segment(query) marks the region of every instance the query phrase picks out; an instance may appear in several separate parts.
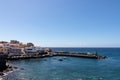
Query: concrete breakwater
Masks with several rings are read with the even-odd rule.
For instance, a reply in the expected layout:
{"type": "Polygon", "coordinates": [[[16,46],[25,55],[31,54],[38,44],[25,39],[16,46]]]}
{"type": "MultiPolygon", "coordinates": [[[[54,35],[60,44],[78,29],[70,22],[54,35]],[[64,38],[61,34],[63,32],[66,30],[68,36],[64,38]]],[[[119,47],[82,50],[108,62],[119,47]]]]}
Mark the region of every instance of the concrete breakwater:
{"type": "Polygon", "coordinates": [[[76,53],[62,52],[51,52],[47,54],[41,54],[43,55],[36,53],[38,54],[26,55],[23,56],[21,55],[16,56],[12,55],[14,56],[10,56],[6,59],[11,60],[27,59],[38,58],[50,57],[57,56],[62,56],[75,57],[85,58],[98,59],[103,59],[108,58],[106,56],[102,56],[97,54],[83,53],[76,53]]]}
{"type": "Polygon", "coordinates": [[[88,54],[84,53],[86,54],[82,53],[75,53],[77,54],[73,53],[68,53],[70,54],[54,54],[54,56],[65,56],[76,57],[85,58],[98,59],[103,59],[108,58],[106,56],[102,56],[97,54],[88,54]]]}

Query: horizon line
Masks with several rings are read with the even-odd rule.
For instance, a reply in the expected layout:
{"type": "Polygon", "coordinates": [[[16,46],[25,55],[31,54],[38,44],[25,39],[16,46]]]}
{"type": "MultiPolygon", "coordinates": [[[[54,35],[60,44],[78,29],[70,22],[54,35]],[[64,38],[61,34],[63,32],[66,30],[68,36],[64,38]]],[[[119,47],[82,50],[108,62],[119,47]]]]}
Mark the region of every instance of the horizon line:
{"type": "MultiPolygon", "coordinates": [[[[50,47],[51,48],[120,48],[120,47],[111,47],[113,46],[109,47],[91,47],[93,46],[89,47],[60,47],[62,46],[58,47],[59,46],[55,47],[50,47]]],[[[44,48],[48,48],[49,46],[47,47],[42,47],[44,48]]]]}

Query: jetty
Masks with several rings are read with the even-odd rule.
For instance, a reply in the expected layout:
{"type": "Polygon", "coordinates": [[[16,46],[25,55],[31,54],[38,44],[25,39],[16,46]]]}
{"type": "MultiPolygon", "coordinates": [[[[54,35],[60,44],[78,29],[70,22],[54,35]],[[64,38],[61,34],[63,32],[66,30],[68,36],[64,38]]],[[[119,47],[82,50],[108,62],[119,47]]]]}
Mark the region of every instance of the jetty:
{"type": "Polygon", "coordinates": [[[58,56],[64,56],[68,57],[66,56],[71,57],[75,57],[84,58],[97,59],[106,59],[107,57],[106,56],[102,56],[97,54],[89,53],[90,52],[86,53],[77,53],[63,52],[52,52],[48,54],[42,54],[44,55],[39,54],[25,55],[19,55],[15,56],[17,55],[13,56],[15,55],[11,56],[8,56],[7,60],[13,60],[26,59],[39,58],[51,57],[58,56]]]}
{"type": "Polygon", "coordinates": [[[76,57],[85,58],[98,59],[103,59],[108,58],[106,56],[102,56],[97,54],[93,54],[81,53],[71,53],[63,54],[65,53],[60,54],[59,53],[52,55],[55,56],[63,56],[76,57]]]}

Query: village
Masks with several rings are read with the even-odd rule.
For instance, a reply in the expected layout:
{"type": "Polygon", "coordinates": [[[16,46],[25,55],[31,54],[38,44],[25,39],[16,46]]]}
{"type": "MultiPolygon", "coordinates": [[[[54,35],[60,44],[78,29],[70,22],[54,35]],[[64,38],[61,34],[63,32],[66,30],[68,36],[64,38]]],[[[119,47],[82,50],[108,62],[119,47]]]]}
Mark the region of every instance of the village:
{"type": "Polygon", "coordinates": [[[49,48],[44,48],[44,49],[38,46],[36,46],[31,42],[27,42],[29,43],[24,44],[21,42],[16,40],[12,40],[9,42],[5,41],[1,41],[0,44],[0,54],[7,54],[9,56],[13,56],[24,55],[22,56],[27,55],[31,54],[29,55],[38,53],[41,54],[39,53],[43,54],[46,53],[51,52],[51,49],[49,48]]]}
{"type": "Polygon", "coordinates": [[[38,58],[42,57],[46,55],[46,56],[51,54],[51,51],[53,51],[49,48],[43,48],[36,46],[32,43],[31,42],[24,44],[23,43],[16,40],[11,40],[10,42],[4,41],[0,41],[0,75],[2,75],[7,72],[10,71],[14,70],[13,69],[13,67],[9,65],[5,64],[9,61],[6,60],[12,60],[27,59],[34,58],[38,58]]]}
{"type": "Polygon", "coordinates": [[[24,59],[39,58],[47,57],[58,56],[63,56],[78,57],[84,58],[99,59],[105,59],[106,57],[107,56],[102,56],[97,53],[83,52],[76,53],[63,51],[52,51],[52,49],[50,48],[44,48],[36,46],[31,42],[24,44],[23,43],[16,40],[11,40],[10,42],[2,41],[0,43],[0,54],[8,55],[7,56],[7,60],[15,60],[24,59]]]}

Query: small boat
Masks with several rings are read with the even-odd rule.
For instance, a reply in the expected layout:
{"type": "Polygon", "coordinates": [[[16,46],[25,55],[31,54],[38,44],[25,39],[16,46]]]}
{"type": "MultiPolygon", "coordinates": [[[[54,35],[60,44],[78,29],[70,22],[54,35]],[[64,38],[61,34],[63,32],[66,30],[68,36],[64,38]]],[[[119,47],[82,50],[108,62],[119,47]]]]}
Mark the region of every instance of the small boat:
{"type": "Polygon", "coordinates": [[[59,61],[63,61],[63,59],[59,59],[59,61]]]}

